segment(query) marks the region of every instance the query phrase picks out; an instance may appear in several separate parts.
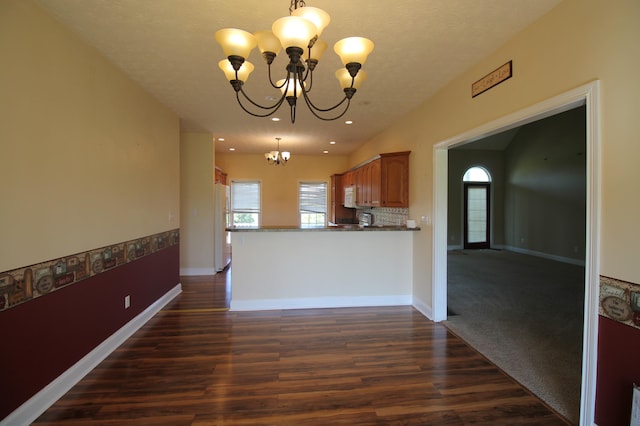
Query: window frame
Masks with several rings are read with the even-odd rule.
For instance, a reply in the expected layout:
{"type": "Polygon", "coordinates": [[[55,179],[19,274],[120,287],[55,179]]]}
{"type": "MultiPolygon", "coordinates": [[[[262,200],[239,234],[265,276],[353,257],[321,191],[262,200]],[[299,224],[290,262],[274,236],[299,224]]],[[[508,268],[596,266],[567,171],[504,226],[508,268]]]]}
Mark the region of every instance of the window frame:
{"type": "Polygon", "coordinates": [[[262,182],[259,180],[231,180],[230,197],[230,213],[231,227],[238,228],[251,228],[260,227],[262,222],[262,182]],[[236,208],[235,199],[237,195],[233,188],[239,188],[235,185],[248,185],[253,184],[257,185],[257,208],[236,208]],[[236,214],[243,214],[256,215],[256,224],[245,225],[240,222],[236,222],[236,214]]]}
{"type": "Polygon", "coordinates": [[[297,202],[298,212],[298,223],[300,228],[319,228],[326,227],[328,223],[329,203],[329,184],[327,181],[315,180],[302,180],[298,182],[298,198],[297,202]],[[322,207],[323,211],[303,210],[302,197],[302,190],[304,185],[312,186],[321,185],[323,186],[324,198],[323,206],[322,207]],[[323,214],[323,221],[321,224],[316,221],[314,224],[304,223],[303,216],[304,213],[311,214],[323,214]]]}

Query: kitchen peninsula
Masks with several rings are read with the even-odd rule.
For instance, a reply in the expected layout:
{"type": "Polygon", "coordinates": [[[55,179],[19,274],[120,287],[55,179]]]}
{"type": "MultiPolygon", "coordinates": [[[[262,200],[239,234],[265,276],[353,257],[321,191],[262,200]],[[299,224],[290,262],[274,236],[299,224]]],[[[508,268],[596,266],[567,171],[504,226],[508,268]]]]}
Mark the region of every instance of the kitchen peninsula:
{"type": "Polygon", "coordinates": [[[421,229],[402,226],[362,227],[356,226],[333,226],[321,228],[273,227],[249,228],[230,228],[233,248],[233,271],[231,277],[232,294],[231,311],[372,306],[410,305],[412,301],[412,254],[414,232],[421,229]]]}

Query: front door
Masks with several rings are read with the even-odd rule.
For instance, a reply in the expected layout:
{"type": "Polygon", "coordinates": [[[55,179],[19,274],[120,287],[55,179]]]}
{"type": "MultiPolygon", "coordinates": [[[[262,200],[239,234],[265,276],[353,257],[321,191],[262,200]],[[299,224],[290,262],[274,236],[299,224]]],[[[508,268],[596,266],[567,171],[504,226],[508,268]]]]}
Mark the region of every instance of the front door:
{"type": "Polygon", "coordinates": [[[490,207],[489,200],[490,183],[478,183],[464,182],[464,249],[477,249],[490,248],[490,239],[489,216],[490,207]]]}

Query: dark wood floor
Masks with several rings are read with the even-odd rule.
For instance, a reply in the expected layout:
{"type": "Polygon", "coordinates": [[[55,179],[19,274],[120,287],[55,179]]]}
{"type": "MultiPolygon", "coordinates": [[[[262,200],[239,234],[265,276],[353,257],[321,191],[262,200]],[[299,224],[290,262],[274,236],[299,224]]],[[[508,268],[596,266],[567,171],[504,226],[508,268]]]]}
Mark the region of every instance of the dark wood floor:
{"type": "Polygon", "coordinates": [[[34,424],[81,425],[472,425],[566,425],[564,420],[440,324],[435,324],[410,307],[353,308],[250,312],[228,312],[228,274],[219,274],[214,278],[184,278],[182,293],[39,418],[34,424]]]}

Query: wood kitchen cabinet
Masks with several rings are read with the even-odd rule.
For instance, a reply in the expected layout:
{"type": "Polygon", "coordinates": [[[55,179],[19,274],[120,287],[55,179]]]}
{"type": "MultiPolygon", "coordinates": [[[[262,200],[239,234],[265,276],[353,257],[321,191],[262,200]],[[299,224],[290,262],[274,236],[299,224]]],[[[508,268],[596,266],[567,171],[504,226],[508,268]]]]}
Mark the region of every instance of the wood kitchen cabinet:
{"type": "Polygon", "coordinates": [[[356,205],[361,206],[366,206],[366,200],[367,196],[365,194],[365,189],[366,185],[364,173],[364,166],[357,168],[354,172],[354,178],[356,190],[356,205]]]}
{"type": "Polygon", "coordinates": [[[364,164],[341,175],[342,179],[341,189],[351,186],[356,186],[356,205],[364,207],[397,207],[408,208],[409,204],[409,157],[410,151],[386,153],[377,156],[364,164]]]}
{"type": "Polygon", "coordinates": [[[342,175],[343,177],[343,187],[346,187],[355,185],[355,175],[353,171],[348,171],[342,175]]]}
{"type": "Polygon", "coordinates": [[[410,151],[393,153],[381,154],[380,206],[385,207],[398,207],[409,208],[409,157],[410,151]]]}
{"type": "Polygon", "coordinates": [[[409,155],[411,151],[381,154],[375,158],[359,167],[348,172],[350,180],[343,183],[343,187],[356,185],[356,205],[364,207],[409,207],[408,197],[409,163],[409,155]]]}
{"type": "Polygon", "coordinates": [[[357,185],[357,194],[356,192],[357,205],[362,206],[377,206],[380,202],[379,194],[380,168],[380,159],[375,159],[356,169],[357,185]]]}
{"type": "Polygon", "coordinates": [[[344,194],[345,180],[344,182],[345,174],[341,174],[331,175],[330,186],[330,195],[331,199],[330,204],[329,221],[338,224],[351,223],[355,223],[356,220],[355,209],[351,208],[344,208],[344,194]]]}
{"type": "Polygon", "coordinates": [[[382,159],[376,159],[368,164],[368,176],[369,180],[368,185],[368,197],[369,205],[374,206],[382,206],[381,195],[381,190],[382,178],[381,173],[382,159]]]}
{"type": "Polygon", "coordinates": [[[214,183],[220,183],[224,185],[227,185],[227,174],[222,171],[218,166],[215,166],[215,170],[214,183]]]}

